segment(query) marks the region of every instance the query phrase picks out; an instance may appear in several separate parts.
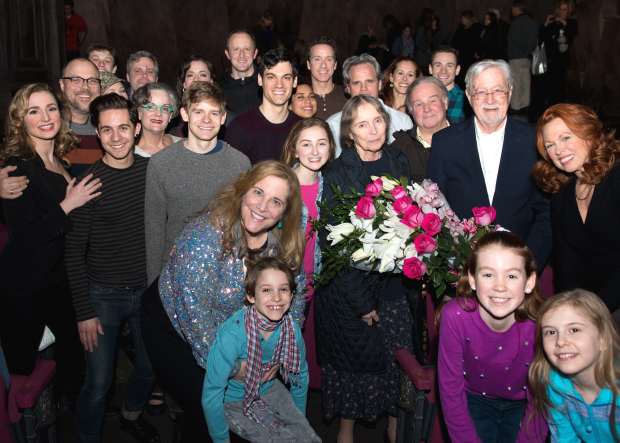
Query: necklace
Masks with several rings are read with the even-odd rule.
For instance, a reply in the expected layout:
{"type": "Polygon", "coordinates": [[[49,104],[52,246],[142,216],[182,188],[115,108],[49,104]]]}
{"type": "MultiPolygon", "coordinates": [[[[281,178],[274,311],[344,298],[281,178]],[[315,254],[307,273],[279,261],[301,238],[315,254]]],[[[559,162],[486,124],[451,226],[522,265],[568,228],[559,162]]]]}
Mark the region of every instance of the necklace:
{"type": "Polygon", "coordinates": [[[592,185],[591,185],[589,190],[587,194],[584,198],[580,198],[578,197],[576,187],[575,190],[575,196],[578,201],[582,201],[587,199],[590,195],[594,186],[592,185]]]}

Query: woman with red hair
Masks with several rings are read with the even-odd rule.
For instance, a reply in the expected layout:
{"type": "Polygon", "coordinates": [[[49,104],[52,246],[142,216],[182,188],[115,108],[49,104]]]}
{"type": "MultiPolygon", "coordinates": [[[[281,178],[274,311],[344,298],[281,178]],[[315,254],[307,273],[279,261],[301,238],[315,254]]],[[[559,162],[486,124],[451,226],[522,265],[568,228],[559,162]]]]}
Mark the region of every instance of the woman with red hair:
{"type": "Polygon", "coordinates": [[[608,307],[616,323],[620,324],[620,295],[617,288],[620,277],[620,170],[620,144],[614,137],[614,131],[604,132],[602,124],[593,110],[587,106],[572,104],[559,104],[549,108],[539,119],[536,132],[536,142],[541,158],[532,171],[532,177],[542,190],[551,194],[551,214],[556,262],[554,270],[556,292],[574,288],[582,288],[596,293],[608,307]]]}

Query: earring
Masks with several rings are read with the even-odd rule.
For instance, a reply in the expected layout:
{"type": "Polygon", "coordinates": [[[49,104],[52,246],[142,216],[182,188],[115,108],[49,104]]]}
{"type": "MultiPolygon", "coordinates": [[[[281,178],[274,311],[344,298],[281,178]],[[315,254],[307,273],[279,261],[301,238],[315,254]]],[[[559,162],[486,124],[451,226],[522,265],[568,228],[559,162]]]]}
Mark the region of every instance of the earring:
{"type": "Polygon", "coordinates": [[[282,227],[282,223],[280,220],[278,223],[278,228],[281,229],[282,227]]]}
{"type": "Polygon", "coordinates": [[[532,289],[528,287],[527,287],[525,292],[527,293],[531,293],[532,289]]]}
{"type": "Polygon", "coordinates": [[[475,286],[472,286],[472,288],[471,288],[474,292],[476,290],[475,286]]]}
{"type": "Polygon", "coordinates": [[[393,83],[390,83],[390,87],[393,88],[393,83]]]}

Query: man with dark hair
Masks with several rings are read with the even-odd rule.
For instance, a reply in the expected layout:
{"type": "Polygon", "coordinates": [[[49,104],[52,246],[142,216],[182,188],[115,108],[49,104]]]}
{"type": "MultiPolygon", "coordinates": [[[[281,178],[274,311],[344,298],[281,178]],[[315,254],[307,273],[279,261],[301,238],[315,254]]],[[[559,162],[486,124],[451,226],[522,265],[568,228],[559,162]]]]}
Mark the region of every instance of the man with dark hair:
{"type": "Polygon", "coordinates": [[[116,59],[116,51],[114,47],[102,42],[97,42],[92,44],[87,48],[86,57],[96,65],[100,71],[107,71],[113,74],[115,74],[117,70],[116,59]]]}
{"type": "Polygon", "coordinates": [[[510,103],[510,109],[512,113],[527,114],[530,103],[531,79],[530,68],[531,70],[531,61],[529,57],[535,50],[538,40],[538,24],[529,15],[525,14],[525,3],[521,0],[516,0],[512,2],[512,7],[511,11],[513,18],[508,35],[508,56],[509,64],[514,75],[514,84],[512,100],[510,103]]]}
{"type": "Polygon", "coordinates": [[[149,83],[158,81],[159,67],[157,58],[151,53],[147,51],[139,51],[130,55],[127,61],[126,70],[126,76],[127,80],[130,84],[130,88],[127,92],[129,98],[131,101],[132,92],[149,83]]]}
{"type": "Polygon", "coordinates": [[[443,82],[449,92],[449,105],[447,114],[454,123],[458,123],[466,119],[465,109],[466,103],[465,98],[465,94],[455,81],[456,77],[460,71],[460,66],[458,63],[458,56],[459,54],[457,50],[448,45],[442,45],[434,50],[431,54],[431,62],[429,66],[429,74],[443,82]]]}
{"type": "Polygon", "coordinates": [[[66,61],[70,61],[76,58],[80,57],[80,53],[79,48],[84,41],[88,30],[87,26],[84,20],[81,16],[74,12],[74,0],[64,0],[65,22],[66,61]]]}
{"type": "Polygon", "coordinates": [[[252,33],[243,29],[236,29],[231,32],[227,39],[225,52],[226,56],[231,62],[231,68],[225,72],[219,84],[226,97],[227,104],[237,116],[257,107],[262,104],[262,96],[258,82],[258,70],[254,63],[257,53],[256,45],[254,37],[252,33]]]}
{"type": "Polygon", "coordinates": [[[240,173],[249,170],[251,166],[249,159],[242,153],[216,138],[226,118],[226,102],[224,94],[218,86],[210,82],[194,82],[184,91],[180,117],[188,124],[188,138],[177,142],[157,153],[151,158],[148,169],[145,214],[147,259],[149,284],[156,279],[169,259],[175,240],[181,233],[189,217],[193,216],[206,206],[220,189],[237,178],[240,173]]]}
{"type": "Polygon", "coordinates": [[[347,101],[343,88],[333,82],[333,76],[337,66],[337,50],[335,41],[331,38],[323,36],[307,44],[307,66],[311,74],[312,88],[317,100],[317,110],[316,117],[326,120],[332,115],[342,110],[347,101]]]}
{"type": "Polygon", "coordinates": [[[78,400],[76,418],[77,442],[99,442],[106,395],[113,378],[116,339],[121,321],[126,318],[132,332],[135,349],[135,366],[128,385],[122,410],[121,429],[129,433],[138,441],[151,443],[159,440],[158,431],[146,421],[141,413],[155,380],[155,376],[145,348],[140,327],[140,315],[141,297],[147,286],[144,208],[148,158],[134,156],[134,140],[140,129],[137,109],[131,102],[115,94],[108,94],[95,99],[91,105],[91,118],[105,152],[104,157],[92,165],[81,177],[91,174],[106,183],[101,195],[93,199],[72,213],[73,229],[66,237],[66,263],[81,340],[84,346],[87,366],[86,379],[78,400]]]}
{"type": "Polygon", "coordinates": [[[266,159],[272,159],[279,160],[285,142],[293,125],[303,119],[288,110],[288,103],[294,88],[297,84],[297,68],[291,51],[283,48],[277,48],[267,52],[261,60],[259,68],[258,83],[263,89],[263,101],[260,106],[240,115],[232,121],[227,130],[225,139],[227,143],[247,156],[253,164],[266,159]]]}

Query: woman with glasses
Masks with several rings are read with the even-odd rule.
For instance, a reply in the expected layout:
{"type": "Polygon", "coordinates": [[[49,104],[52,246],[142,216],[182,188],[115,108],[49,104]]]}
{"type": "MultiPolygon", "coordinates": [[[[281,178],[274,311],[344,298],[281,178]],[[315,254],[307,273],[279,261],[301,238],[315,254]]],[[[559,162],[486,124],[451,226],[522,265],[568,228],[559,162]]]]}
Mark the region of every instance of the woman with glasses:
{"type": "Polygon", "coordinates": [[[175,92],[166,84],[157,82],[153,82],[145,85],[135,91],[132,97],[132,101],[137,106],[142,127],[142,132],[136,142],[135,149],[135,154],[145,157],[150,157],[170,145],[180,140],[181,138],[166,134],[165,131],[171,119],[175,117],[179,112],[178,100],[175,92]]]}
{"type": "Polygon", "coordinates": [[[69,213],[98,195],[101,184],[90,175],[79,182],[72,178],[66,153],[80,142],[78,138],[70,129],[71,108],[64,95],[54,87],[39,83],[24,86],[18,91],[9,105],[6,123],[6,135],[0,155],[0,162],[5,166],[16,166],[10,176],[26,176],[29,182],[18,198],[2,200],[9,235],[9,239],[0,256],[0,335],[10,374],[29,375],[34,369],[39,345],[46,324],[56,338],[55,355],[60,388],[70,399],[77,400],[83,379],[80,342],[64,260],[65,235],[73,229],[69,213]]]}

